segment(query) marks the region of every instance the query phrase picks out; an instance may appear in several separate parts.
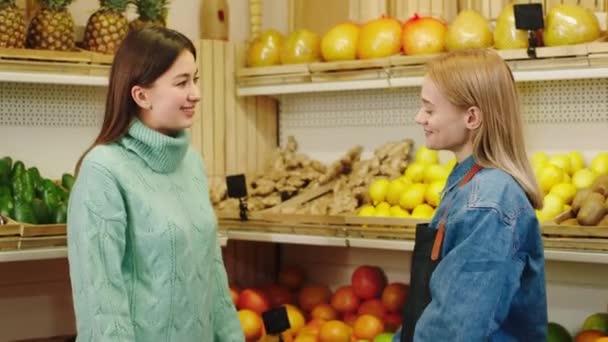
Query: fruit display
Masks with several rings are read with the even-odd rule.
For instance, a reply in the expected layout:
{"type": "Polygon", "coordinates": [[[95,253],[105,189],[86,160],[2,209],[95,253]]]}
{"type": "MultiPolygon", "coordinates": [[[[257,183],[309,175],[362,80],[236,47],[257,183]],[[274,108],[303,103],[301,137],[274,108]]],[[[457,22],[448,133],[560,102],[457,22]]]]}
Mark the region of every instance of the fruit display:
{"type": "Polygon", "coordinates": [[[528,44],[527,31],[516,29],[515,24],[514,5],[510,4],[503,9],[498,16],[493,34],[494,46],[499,50],[527,48],[528,44]]]}
{"type": "Polygon", "coordinates": [[[23,48],[25,43],[26,26],[24,17],[20,9],[16,5],[14,0],[0,0],[0,48],[23,48]]]}
{"type": "Polygon", "coordinates": [[[247,65],[252,67],[271,66],[280,64],[280,48],[285,38],[279,31],[271,29],[265,31],[259,36],[252,41],[247,54],[247,65]]]}
{"type": "Polygon", "coordinates": [[[596,155],[587,168],[585,160],[580,152],[573,151],[568,153],[549,156],[543,152],[535,152],[530,159],[539,186],[544,195],[543,208],[537,211],[537,217],[541,223],[552,219],[562,213],[571,209],[574,216],[571,220],[565,220],[562,224],[598,225],[605,215],[605,198],[608,192],[604,192],[604,187],[608,187],[608,153],[603,152],[596,155]],[[587,204],[582,211],[583,204],[587,204]],[[577,219],[580,214],[582,219],[577,219]]]}
{"type": "Polygon", "coordinates": [[[91,51],[109,54],[113,54],[126,35],[129,27],[129,23],[124,13],[128,4],[128,0],[101,0],[99,9],[89,17],[85,28],[83,44],[84,48],[91,51]]]}
{"type": "Polygon", "coordinates": [[[313,62],[320,59],[320,37],[314,32],[304,29],[300,29],[289,34],[281,46],[280,51],[280,60],[282,64],[293,64],[313,62]]]}
{"type": "Polygon", "coordinates": [[[26,47],[36,49],[67,51],[75,50],[75,38],[73,17],[67,8],[74,0],[41,0],[39,9],[34,16],[31,21],[28,28],[26,42],[26,47]]]}
{"type": "MultiPolygon", "coordinates": [[[[354,164],[359,160],[362,149],[359,145],[350,150],[339,160],[329,166],[298,152],[298,146],[296,140],[289,136],[285,148],[276,150],[270,157],[266,168],[262,174],[249,180],[247,205],[249,210],[256,211],[273,207],[305,190],[309,190],[331,182],[351,170],[354,164]]],[[[238,200],[233,198],[227,198],[227,191],[225,181],[211,185],[210,192],[211,201],[218,211],[238,211],[238,200]]]]}
{"type": "Polygon", "coordinates": [[[413,163],[407,166],[403,173],[397,177],[391,178],[377,178],[371,184],[368,190],[370,202],[358,209],[358,216],[395,217],[409,217],[421,219],[431,219],[440,201],[440,194],[443,190],[450,172],[456,163],[454,158],[444,165],[440,165],[437,152],[422,146],[417,151],[413,163]]]}
{"type": "Polygon", "coordinates": [[[447,26],[445,22],[439,19],[431,17],[422,17],[416,14],[403,25],[403,37],[402,35],[403,50],[406,55],[418,55],[439,53],[445,51],[446,45],[447,26]]]}
{"type": "Polygon", "coordinates": [[[169,0],[136,0],[132,3],[136,5],[138,17],[129,23],[129,28],[132,30],[140,29],[146,26],[154,26],[165,27],[169,8],[168,5],[169,0]]]}
{"type": "MultiPolygon", "coordinates": [[[[410,153],[413,143],[412,139],[405,139],[400,141],[389,142],[376,149],[372,158],[367,160],[351,159],[346,160],[349,165],[348,170],[338,176],[331,192],[326,194],[295,208],[291,207],[281,208],[280,212],[290,214],[331,215],[345,214],[354,212],[361,206],[370,202],[368,195],[368,186],[377,178],[392,178],[400,176],[407,167],[410,153]]],[[[338,170],[343,167],[345,160],[338,160],[331,167],[338,170]]]]}
{"type": "Polygon", "coordinates": [[[67,203],[70,191],[74,182],[74,177],[67,173],[63,175],[60,186],[49,179],[43,179],[36,167],[26,168],[22,161],[14,161],[9,157],[4,157],[0,162],[0,214],[19,222],[33,224],[65,223],[67,214],[67,203]]]}
{"type": "Polygon", "coordinates": [[[357,57],[360,59],[378,58],[390,56],[400,52],[402,45],[401,39],[402,35],[402,29],[401,25],[396,19],[387,17],[383,17],[369,21],[362,26],[357,47],[357,57]]]}
{"type": "Polygon", "coordinates": [[[286,308],[290,328],[281,335],[284,341],[349,341],[353,340],[390,341],[395,331],[401,324],[401,313],[407,299],[409,285],[397,282],[389,283],[383,270],[378,266],[360,265],[352,272],[350,284],[338,285],[333,291],[328,286],[320,284],[311,284],[306,282],[306,277],[302,269],[296,266],[286,267],[279,272],[278,283],[256,287],[245,288],[241,290],[235,286],[230,286],[243,331],[247,341],[265,341],[266,337],[261,314],[271,308],[282,306],[286,308]]]}
{"type": "Polygon", "coordinates": [[[592,11],[580,6],[564,4],[560,4],[550,9],[547,14],[546,25],[544,31],[544,43],[548,46],[554,46],[578,44],[594,41],[600,37],[600,25],[598,20],[592,11]]]}
{"type": "Polygon", "coordinates": [[[462,10],[457,16],[451,24],[449,25],[446,38],[446,46],[448,51],[461,50],[461,49],[491,47],[493,44],[493,37],[489,21],[476,11],[472,10],[462,10]]]}

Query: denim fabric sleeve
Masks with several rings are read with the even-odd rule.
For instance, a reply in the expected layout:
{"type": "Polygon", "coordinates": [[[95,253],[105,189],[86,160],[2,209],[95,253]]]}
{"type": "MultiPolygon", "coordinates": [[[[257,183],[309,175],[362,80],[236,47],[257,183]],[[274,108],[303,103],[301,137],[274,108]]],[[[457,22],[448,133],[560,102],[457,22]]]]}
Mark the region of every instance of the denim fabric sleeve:
{"type": "Polygon", "coordinates": [[[445,234],[457,234],[457,242],[449,252],[445,255],[432,276],[430,285],[432,300],[419,319],[414,336],[414,341],[488,341],[501,326],[508,314],[510,305],[518,288],[524,264],[518,257],[516,251],[518,238],[514,231],[516,218],[504,216],[498,207],[484,207],[472,208],[462,208],[464,220],[456,231],[447,230],[445,234]]]}

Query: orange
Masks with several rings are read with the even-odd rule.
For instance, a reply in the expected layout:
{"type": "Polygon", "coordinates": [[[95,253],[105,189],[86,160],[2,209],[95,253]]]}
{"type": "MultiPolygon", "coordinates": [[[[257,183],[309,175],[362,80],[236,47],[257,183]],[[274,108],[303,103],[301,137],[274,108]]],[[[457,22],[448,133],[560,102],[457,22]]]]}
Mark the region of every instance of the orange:
{"type": "Polygon", "coordinates": [[[334,320],[326,323],[322,326],[319,335],[319,342],[349,342],[351,338],[352,333],[352,329],[347,325],[340,321],[334,320]]]}
{"type": "Polygon", "coordinates": [[[373,340],[375,336],[381,334],[384,330],[384,325],[382,321],[378,318],[372,315],[368,314],[364,314],[357,318],[354,324],[353,329],[354,336],[360,339],[364,339],[373,340]]]}
{"type": "Polygon", "coordinates": [[[575,338],[575,342],[596,342],[598,338],[606,336],[600,331],[596,330],[587,330],[580,332],[575,338]]]}
{"type": "Polygon", "coordinates": [[[317,336],[316,335],[308,334],[300,334],[295,338],[294,342],[318,342],[317,336]]]}
{"type": "Polygon", "coordinates": [[[254,341],[258,339],[262,336],[263,330],[263,322],[260,315],[253,311],[248,309],[238,310],[238,317],[240,321],[243,332],[247,341],[254,341]]]}
{"type": "Polygon", "coordinates": [[[334,320],[338,318],[338,313],[330,304],[324,303],[323,304],[319,304],[314,307],[311,313],[311,318],[314,319],[321,319],[327,321],[334,320]]]}

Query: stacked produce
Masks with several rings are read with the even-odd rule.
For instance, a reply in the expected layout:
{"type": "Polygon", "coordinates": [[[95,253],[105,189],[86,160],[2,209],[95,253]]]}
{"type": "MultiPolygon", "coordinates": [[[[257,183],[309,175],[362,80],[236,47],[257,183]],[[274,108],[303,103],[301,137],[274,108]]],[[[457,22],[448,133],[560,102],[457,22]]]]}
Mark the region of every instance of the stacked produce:
{"type": "MultiPolygon", "coordinates": [[[[497,49],[511,49],[526,48],[528,44],[527,31],[516,29],[513,3],[503,9],[498,17],[493,31],[488,19],[472,9],[462,10],[450,24],[439,18],[415,14],[403,23],[397,18],[385,16],[360,24],[351,22],[337,24],[322,36],[303,28],[290,33],[285,40],[280,39],[268,40],[269,35],[281,35],[275,30],[269,31],[251,43],[248,52],[247,64],[252,67],[285,64],[307,63],[317,61],[333,61],[378,58],[386,57],[402,53],[406,55],[424,55],[469,48],[486,47],[493,47],[497,49]]],[[[548,46],[572,45],[594,41],[600,37],[600,24],[594,13],[590,10],[578,5],[560,4],[548,9],[543,30],[536,33],[538,40],[548,46]]]]}
{"type": "Polygon", "coordinates": [[[545,222],[570,209],[575,216],[581,215],[581,219],[576,221],[570,220],[563,224],[597,225],[603,218],[605,203],[605,197],[608,196],[608,191],[604,192],[604,187],[608,187],[608,153],[604,152],[596,154],[587,168],[585,160],[580,152],[575,151],[567,153],[550,156],[543,152],[537,152],[532,155],[531,162],[539,186],[544,195],[543,208],[536,213],[540,222],[545,222]],[[586,202],[585,210],[580,210],[586,202]]]}
{"type": "Polygon", "coordinates": [[[583,323],[581,328],[575,335],[574,339],[569,331],[559,323],[551,322],[548,325],[547,342],[608,342],[608,313],[604,312],[598,312],[588,316],[583,323]]]}
{"type": "Polygon", "coordinates": [[[306,284],[305,275],[301,268],[295,266],[285,267],[279,274],[278,283],[257,287],[250,287],[242,289],[231,285],[231,293],[247,341],[266,341],[261,314],[273,307],[285,306],[291,327],[282,336],[284,341],[346,341],[357,340],[390,341],[394,332],[401,323],[401,312],[407,299],[408,285],[396,282],[388,284],[386,275],[382,269],[376,266],[362,265],[355,269],[351,277],[351,283],[338,287],[333,291],[328,286],[320,284],[306,284]]]}
{"type": "Polygon", "coordinates": [[[414,162],[407,167],[404,172],[389,178],[381,177],[374,180],[368,190],[370,201],[358,209],[358,216],[399,217],[408,217],[424,219],[428,219],[432,217],[440,201],[440,194],[445,186],[449,174],[456,163],[455,158],[444,165],[440,165],[437,152],[422,146],[416,153],[414,162]]]}
{"type": "MultiPolygon", "coordinates": [[[[359,160],[362,149],[359,145],[350,150],[339,160],[329,166],[322,163],[298,152],[298,146],[296,140],[290,136],[285,147],[277,149],[271,156],[263,173],[248,180],[248,195],[247,204],[249,210],[256,211],[276,206],[281,203],[304,191],[329,183],[342,175],[350,172],[354,164],[359,160]]],[[[227,193],[225,181],[212,184],[210,191],[211,200],[218,211],[233,211],[238,210],[238,200],[233,198],[226,198],[227,193]]]]}
{"type": "Polygon", "coordinates": [[[26,168],[22,161],[14,161],[9,157],[4,157],[0,162],[0,214],[11,218],[22,223],[37,224],[66,223],[68,195],[74,183],[74,177],[67,173],[63,175],[60,186],[50,179],[43,178],[36,167],[26,168]]]}
{"type": "MultiPolygon", "coordinates": [[[[367,189],[374,180],[380,178],[392,178],[400,176],[405,170],[408,164],[409,156],[413,143],[412,139],[405,139],[400,141],[389,142],[376,149],[372,158],[367,160],[356,160],[350,166],[350,170],[339,175],[332,191],[325,195],[308,202],[297,208],[282,208],[280,212],[289,213],[320,215],[335,215],[355,212],[360,206],[370,202],[367,189]]],[[[344,165],[344,161],[340,160],[333,164],[334,168],[344,165]]]]}

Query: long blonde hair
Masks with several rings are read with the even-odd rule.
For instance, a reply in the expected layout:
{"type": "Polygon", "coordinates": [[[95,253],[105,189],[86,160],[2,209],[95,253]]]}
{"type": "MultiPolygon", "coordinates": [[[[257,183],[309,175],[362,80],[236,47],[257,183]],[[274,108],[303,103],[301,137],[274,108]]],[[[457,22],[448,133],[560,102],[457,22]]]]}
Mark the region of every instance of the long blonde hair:
{"type": "Polygon", "coordinates": [[[488,49],[471,49],[448,53],[431,60],[428,65],[428,76],[453,105],[465,109],[475,106],[481,110],[482,116],[481,125],[473,134],[473,154],[477,163],[481,166],[501,169],[512,176],[524,190],[533,207],[540,209],[542,205],[542,197],[526,153],[519,99],[513,76],[508,66],[498,54],[488,49]]]}

